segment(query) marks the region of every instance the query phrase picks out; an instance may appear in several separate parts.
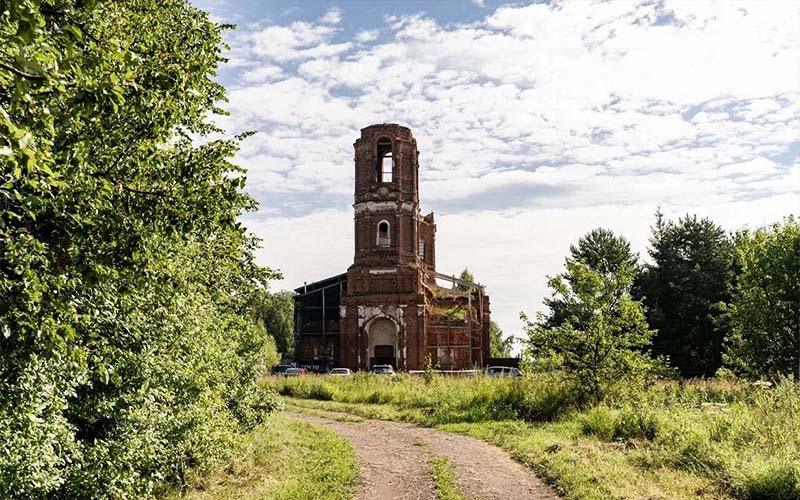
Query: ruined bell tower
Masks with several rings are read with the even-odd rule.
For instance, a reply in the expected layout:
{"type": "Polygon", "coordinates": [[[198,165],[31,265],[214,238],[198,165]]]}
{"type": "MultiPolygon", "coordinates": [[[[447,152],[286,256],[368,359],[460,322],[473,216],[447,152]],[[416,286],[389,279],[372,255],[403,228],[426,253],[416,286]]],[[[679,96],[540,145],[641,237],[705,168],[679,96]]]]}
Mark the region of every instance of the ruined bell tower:
{"type": "Polygon", "coordinates": [[[296,290],[296,346],[298,362],[302,365],[321,370],[334,366],[344,366],[354,369],[368,369],[376,365],[391,365],[398,370],[416,370],[424,368],[427,362],[440,369],[461,369],[482,366],[488,358],[489,301],[482,288],[436,272],[435,265],[435,239],[436,227],[433,214],[422,215],[419,206],[419,166],[417,144],[409,128],[397,124],[385,123],[364,127],[354,145],[355,180],[354,203],[354,259],[346,273],[312,283],[296,290]],[[450,282],[451,288],[440,287],[436,280],[450,282]]]}

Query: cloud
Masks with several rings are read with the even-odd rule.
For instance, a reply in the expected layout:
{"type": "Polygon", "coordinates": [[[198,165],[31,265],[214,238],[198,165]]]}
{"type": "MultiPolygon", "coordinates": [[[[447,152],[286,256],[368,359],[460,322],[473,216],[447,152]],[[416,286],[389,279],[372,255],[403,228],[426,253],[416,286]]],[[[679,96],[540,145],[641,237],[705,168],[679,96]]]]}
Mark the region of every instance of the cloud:
{"type": "Polygon", "coordinates": [[[339,24],[342,19],[342,13],[340,9],[336,8],[332,8],[325,12],[325,13],[320,19],[321,24],[339,24]]]}
{"type": "Polygon", "coordinates": [[[287,288],[343,271],[352,260],[353,143],[362,127],[373,123],[396,122],[411,126],[420,150],[420,196],[424,209],[438,212],[438,267],[451,274],[468,265],[493,293],[492,309],[508,333],[516,333],[519,309],[536,310],[546,292],[545,275],[558,272],[569,244],[594,226],[603,225],[625,234],[644,256],[652,213],[659,204],[669,216],[689,212],[711,216],[729,228],[769,222],[800,208],[800,90],[800,6],[795,2],[558,2],[497,8],[478,21],[444,24],[425,14],[385,16],[382,25],[357,26],[349,33],[341,25],[342,12],[333,8],[317,20],[281,23],[256,22],[229,36],[232,64],[224,68],[231,115],[218,120],[231,132],[258,130],[243,146],[237,160],[248,168],[248,188],[262,203],[262,211],[244,222],[266,240],[258,258],[285,271],[287,288]]]}

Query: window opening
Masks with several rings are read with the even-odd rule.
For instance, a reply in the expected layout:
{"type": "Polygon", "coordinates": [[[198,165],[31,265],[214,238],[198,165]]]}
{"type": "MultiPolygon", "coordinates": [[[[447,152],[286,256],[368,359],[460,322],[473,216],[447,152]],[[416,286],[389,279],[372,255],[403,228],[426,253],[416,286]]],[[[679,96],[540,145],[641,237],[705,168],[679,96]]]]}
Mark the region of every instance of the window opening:
{"type": "Polygon", "coordinates": [[[376,176],[378,181],[384,183],[391,183],[393,180],[393,168],[394,162],[391,142],[386,139],[381,139],[377,145],[377,153],[376,176]]]}
{"type": "Polygon", "coordinates": [[[424,240],[420,239],[419,242],[419,258],[424,261],[425,255],[425,244],[424,240]]]}
{"type": "Polygon", "coordinates": [[[388,221],[381,221],[378,226],[378,245],[386,247],[390,246],[389,225],[388,221]]]}

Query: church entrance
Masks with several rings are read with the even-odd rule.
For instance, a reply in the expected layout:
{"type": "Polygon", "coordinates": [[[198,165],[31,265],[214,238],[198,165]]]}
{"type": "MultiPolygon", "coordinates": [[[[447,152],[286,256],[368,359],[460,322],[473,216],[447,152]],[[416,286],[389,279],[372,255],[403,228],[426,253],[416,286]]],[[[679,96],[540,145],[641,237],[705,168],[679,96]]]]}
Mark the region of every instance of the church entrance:
{"type": "Polygon", "coordinates": [[[369,342],[369,366],[387,364],[397,368],[397,360],[396,356],[397,346],[397,325],[392,321],[385,318],[378,318],[370,325],[368,334],[369,342]]]}

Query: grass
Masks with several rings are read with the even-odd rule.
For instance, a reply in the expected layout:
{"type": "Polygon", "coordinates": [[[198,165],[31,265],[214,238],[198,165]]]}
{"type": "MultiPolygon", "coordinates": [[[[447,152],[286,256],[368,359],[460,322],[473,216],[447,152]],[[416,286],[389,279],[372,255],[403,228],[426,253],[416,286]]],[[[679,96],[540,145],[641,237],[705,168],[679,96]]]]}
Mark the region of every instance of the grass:
{"type": "Polygon", "coordinates": [[[476,378],[462,379],[437,376],[430,381],[402,375],[391,379],[360,375],[350,378],[315,377],[272,382],[281,394],[292,397],[293,404],[354,414],[364,417],[414,422],[480,438],[508,450],[518,460],[529,465],[568,499],[681,499],[800,500],[800,385],[787,380],[774,387],[731,381],[668,382],[611,393],[603,404],[592,408],[580,408],[569,387],[552,375],[537,375],[521,380],[476,378]]]}
{"type": "Polygon", "coordinates": [[[428,462],[431,474],[434,484],[438,500],[466,500],[464,496],[460,494],[455,483],[455,475],[448,460],[442,457],[431,457],[428,462]]]}
{"type": "Polygon", "coordinates": [[[208,500],[238,499],[251,500],[344,500],[352,498],[358,468],[353,451],[348,442],[323,426],[313,424],[279,415],[271,417],[269,423],[246,436],[242,453],[224,469],[212,474],[194,478],[185,492],[173,492],[167,499],[208,500]]]}

